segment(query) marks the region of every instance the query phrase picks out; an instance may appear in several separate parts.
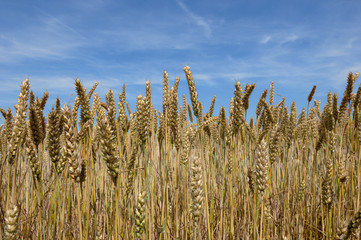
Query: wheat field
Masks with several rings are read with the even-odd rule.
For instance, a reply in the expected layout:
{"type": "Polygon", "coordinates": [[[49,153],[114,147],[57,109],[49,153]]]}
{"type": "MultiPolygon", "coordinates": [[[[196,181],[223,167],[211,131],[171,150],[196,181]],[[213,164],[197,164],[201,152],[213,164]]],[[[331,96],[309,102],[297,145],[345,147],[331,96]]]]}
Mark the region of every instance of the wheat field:
{"type": "Polygon", "coordinates": [[[167,72],[163,73],[163,96],[162,109],[153,108],[150,81],[145,82],[145,94],[137,96],[136,109],[131,110],[127,102],[125,85],[118,97],[111,89],[101,98],[96,91],[97,83],[88,91],[77,78],[74,83],[76,95],[72,106],[62,104],[59,97],[46,117],[44,111],[49,94],[38,97],[31,91],[28,78],[22,83],[15,111],[0,109],[5,121],[0,128],[0,239],[7,239],[360,239],[361,209],[361,194],[359,190],[361,183],[361,87],[354,87],[359,74],[348,73],[346,87],[342,97],[329,93],[322,109],[320,101],[314,100],[315,85],[307,97],[308,107],[298,111],[294,102],[288,107],[284,98],[278,103],[274,102],[275,87],[273,83],[261,94],[255,113],[247,113],[250,96],[257,85],[237,82],[229,106],[221,107],[219,113],[214,112],[216,96],[212,99],[209,109],[204,109],[198,98],[196,87],[190,68],[186,66],[184,70],[189,88],[190,99],[178,93],[179,77],[170,85],[167,72]]]}

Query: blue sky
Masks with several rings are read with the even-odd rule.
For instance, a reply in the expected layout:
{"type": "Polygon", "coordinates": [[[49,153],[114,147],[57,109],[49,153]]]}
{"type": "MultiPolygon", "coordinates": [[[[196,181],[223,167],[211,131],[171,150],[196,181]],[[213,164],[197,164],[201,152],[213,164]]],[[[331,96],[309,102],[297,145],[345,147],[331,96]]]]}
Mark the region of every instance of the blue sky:
{"type": "MultiPolygon", "coordinates": [[[[172,85],[176,76],[181,76],[179,99],[184,92],[189,97],[183,66],[190,65],[201,101],[208,107],[213,95],[217,95],[216,108],[229,105],[236,81],[240,81],[242,86],[248,83],[256,83],[256,88],[251,97],[249,115],[254,115],[254,108],[263,90],[269,87],[271,81],[275,81],[276,103],[285,95],[288,106],[294,99],[299,110],[307,104],[307,96],[313,85],[318,85],[315,98],[324,101],[327,91],[337,92],[341,98],[349,71],[361,71],[361,2],[357,0],[301,1],[252,1],[248,0],[226,1],[202,0],[198,1],[182,0],[125,1],[107,0],[73,0],[55,1],[1,0],[0,6],[0,106],[6,108],[16,104],[20,82],[28,76],[33,90],[39,97],[47,89],[50,94],[47,108],[54,105],[57,95],[65,103],[72,102],[75,96],[74,81],[77,76],[89,89],[96,80],[100,83],[97,89],[103,100],[108,89],[112,88],[117,94],[124,83],[127,88],[127,101],[134,107],[136,95],[145,93],[145,81],[150,80],[152,84],[153,101],[156,108],[161,109],[162,77],[163,71],[167,69],[172,85]]],[[[355,87],[360,86],[357,80],[355,87]]]]}

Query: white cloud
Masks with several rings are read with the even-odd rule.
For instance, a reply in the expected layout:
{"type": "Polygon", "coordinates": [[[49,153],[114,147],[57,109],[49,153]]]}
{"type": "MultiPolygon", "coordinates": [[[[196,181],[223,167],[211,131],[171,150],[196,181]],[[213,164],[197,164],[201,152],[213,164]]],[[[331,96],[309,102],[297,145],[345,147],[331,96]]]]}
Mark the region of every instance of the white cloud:
{"type": "Polygon", "coordinates": [[[203,28],[206,36],[209,37],[211,36],[212,32],[211,26],[210,25],[205,19],[200,16],[197,15],[191,11],[189,9],[184,3],[179,0],[176,0],[177,3],[188,16],[193,19],[194,22],[199,26],[203,28]]]}

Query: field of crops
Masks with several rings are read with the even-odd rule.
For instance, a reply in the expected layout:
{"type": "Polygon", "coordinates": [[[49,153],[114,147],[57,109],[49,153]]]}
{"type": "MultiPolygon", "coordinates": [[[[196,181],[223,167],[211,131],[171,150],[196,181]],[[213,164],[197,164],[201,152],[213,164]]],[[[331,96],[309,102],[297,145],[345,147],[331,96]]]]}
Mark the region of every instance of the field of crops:
{"type": "Polygon", "coordinates": [[[7,239],[361,239],[359,226],[361,222],[361,169],[361,87],[354,87],[358,74],[349,73],[343,97],[329,93],[322,109],[319,101],[313,100],[316,85],[306,97],[309,107],[297,110],[294,102],[288,107],[285,99],[275,104],[273,83],[261,94],[255,113],[248,113],[249,98],[256,86],[235,84],[234,95],[230,97],[230,105],[214,113],[215,95],[208,109],[203,109],[190,69],[187,65],[184,69],[189,88],[190,99],[178,93],[179,77],[170,85],[168,75],[164,72],[162,109],[154,109],[152,102],[151,83],[146,81],[144,94],[137,97],[136,109],[131,109],[127,103],[125,85],[119,94],[109,90],[106,96],[99,96],[96,91],[97,83],[87,91],[79,80],[75,80],[76,95],[73,106],[63,105],[58,98],[51,111],[44,111],[49,93],[38,97],[31,91],[29,80],[23,81],[15,111],[0,109],[5,120],[0,129],[0,239],[7,239]]]}

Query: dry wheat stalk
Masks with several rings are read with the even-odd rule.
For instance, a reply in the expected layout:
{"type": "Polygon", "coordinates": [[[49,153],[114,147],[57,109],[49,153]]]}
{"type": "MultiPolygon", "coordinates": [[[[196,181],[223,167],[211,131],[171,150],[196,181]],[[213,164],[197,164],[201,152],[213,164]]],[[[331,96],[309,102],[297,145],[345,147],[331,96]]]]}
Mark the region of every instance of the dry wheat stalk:
{"type": "Polygon", "coordinates": [[[297,122],[297,109],[295,103],[295,101],[293,101],[290,108],[290,125],[291,123],[290,127],[291,129],[295,129],[297,122]]]}
{"type": "Polygon", "coordinates": [[[74,120],[72,119],[72,115],[70,111],[70,106],[63,106],[64,128],[65,141],[64,150],[64,158],[68,160],[69,166],[69,174],[72,179],[77,182],[81,182],[85,180],[85,166],[80,157],[80,148],[79,144],[76,139],[76,129],[74,125],[74,120]]]}
{"type": "Polygon", "coordinates": [[[147,134],[150,136],[152,133],[152,128],[153,116],[152,118],[153,111],[153,107],[151,95],[151,85],[150,81],[146,81],[146,90],[145,101],[145,105],[146,113],[145,111],[146,117],[146,124],[147,134]]]}
{"type": "Polygon", "coordinates": [[[270,91],[269,102],[272,107],[274,100],[274,91],[275,91],[274,87],[274,83],[272,80],[270,86],[270,91]]]}
{"type": "Polygon", "coordinates": [[[267,100],[263,99],[264,110],[266,114],[267,118],[266,118],[267,120],[265,122],[266,129],[267,129],[273,125],[276,121],[276,119],[274,117],[273,111],[271,107],[266,101],[267,100]]]}
{"type": "Polygon", "coordinates": [[[354,107],[354,109],[358,108],[359,104],[361,100],[361,84],[360,84],[357,91],[353,107],[354,107]]]}
{"type": "Polygon", "coordinates": [[[91,89],[89,91],[87,95],[87,98],[90,99],[91,99],[91,97],[99,83],[97,82],[95,82],[91,89]]]}
{"type": "Polygon", "coordinates": [[[316,89],[316,85],[314,85],[307,98],[309,104],[311,102],[315,93],[316,89]]]}
{"type": "Polygon", "coordinates": [[[27,105],[27,101],[29,97],[29,92],[30,86],[28,78],[26,80],[22,82],[21,86],[21,90],[18,99],[18,104],[15,105],[16,115],[11,136],[11,140],[9,144],[8,153],[8,163],[13,164],[15,160],[18,150],[19,149],[24,137],[26,133],[26,121],[27,105]]]}
{"type": "MultiPolygon", "coordinates": [[[[326,159],[326,173],[323,179],[322,184],[322,200],[323,204],[328,208],[326,209],[330,209],[332,204],[332,194],[333,196],[332,183],[333,163],[331,158],[327,158],[329,159],[326,159]]],[[[335,141],[334,134],[330,134],[331,148],[333,148],[334,142],[335,141]]]]}
{"type": "Polygon", "coordinates": [[[307,118],[305,109],[304,107],[301,111],[297,124],[295,135],[299,138],[303,138],[307,132],[307,118]]]}
{"type": "Polygon", "coordinates": [[[108,118],[105,114],[104,110],[102,110],[100,115],[97,119],[98,125],[98,129],[100,134],[100,138],[101,148],[103,154],[103,158],[106,163],[108,170],[108,172],[112,179],[115,185],[117,180],[119,172],[119,168],[120,160],[118,153],[117,146],[113,140],[111,126],[108,118]]]}
{"type": "Polygon", "coordinates": [[[187,104],[188,111],[188,115],[189,117],[191,122],[193,122],[193,114],[191,108],[189,104],[187,104]]]}
{"type": "Polygon", "coordinates": [[[132,189],[134,183],[134,179],[136,175],[135,172],[135,164],[138,151],[138,147],[136,146],[135,145],[132,149],[131,155],[130,158],[126,157],[127,161],[126,163],[127,173],[126,192],[126,193],[128,197],[132,189]]]}
{"type": "Polygon", "coordinates": [[[301,180],[299,183],[297,191],[297,199],[299,202],[303,200],[306,186],[305,180],[301,180]]]}
{"type": "Polygon", "coordinates": [[[339,117],[338,101],[338,97],[336,93],[334,93],[333,96],[332,111],[332,112],[335,122],[337,122],[339,117]]]}
{"type": "Polygon", "coordinates": [[[233,114],[229,116],[231,116],[233,129],[233,133],[237,133],[240,126],[243,121],[244,115],[245,110],[242,101],[242,90],[239,80],[235,85],[234,97],[233,106],[233,114]]]}
{"type": "Polygon", "coordinates": [[[99,114],[100,110],[101,99],[100,98],[98,94],[99,93],[94,93],[94,95],[91,111],[91,119],[94,119],[96,114],[99,114]]]}
{"type": "Polygon", "coordinates": [[[193,77],[189,66],[186,66],[183,68],[186,75],[188,85],[191,98],[191,101],[193,109],[194,114],[198,119],[199,115],[199,105],[198,94],[195,85],[193,77]]]}
{"type": "Polygon", "coordinates": [[[138,95],[137,99],[137,103],[136,122],[136,126],[139,137],[141,142],[144,143],[146,140],[148,135],[149,127],[148,122],[149,124],[149,117],[147,108],[146,103],[146,97],[141,96],[143,95],[138,95]]]}
{"type": "Polygon", "coordinates": [[[255,182],[254,175],[254,171],[250,168],[249,170],[248,168],[247,175],[247,180],[249,188],[251,193],[254,193],[254,188],[255,184],[254,180],[255,182]]]}
{"type": "Polygon", "coordinates": [[[83,183],[85,181],[86,177],[86,167],[85,160],[82,156],[81,151],[82,153],[82,147],[77,141],[74,145],[74,147],[75,151],[74,151],[70,161],[69,162],[69,171],[70,175],[74,180],[75,181],[79,183],[83,183]]]}
{"type": "Polygon", "coordinates": [[[121,94],[119,94],[118,111],[119,111],[118,120],[120,128],[123,132],[125,132],[127,128],[127,123],[128,121],[126,113],[125,104],[126,96],[125,89],[125,85],[123,85],[123,89],[121,94]]]}
{"type": "Polygon", "coordinates": [[[41,100],[37,98],[35,101],[35,97],[34,94],[31,90],[30,95],[29,117],[30,127],[30,131],[31,137],[34,142],[35,145],[38,146],[44,140],[45,136],[46,129],[45,128],[46,124],[45,122],[45,118],[43,115],[43,111],[47,100],[49,95],[48,92],[45,92],[43,97],[41,100]]]}
{"type": "Polygon", "coordinates": [[[256,109],[256,113],[257,119],[260,115],[263,107],[263,99],[265,99],[266,98],[268,93],[268,89],[267,89],[265,90],[264,90],[258,102],[256,109]]]}
{"type": "Polygon", "coordinates": [[[60,154],[61,147],[60,138],[61,132],[59,128],[59,121],[61,120],[57,113],[53,108],[49,113],[48,118],[48,125],[47,129],[48,137],[47,136],[48,144],[48,148],[49,156],[50,160],[54,163],[56,170],[58,167],[57,165],[61,157],[61,152],[60,154]]]}
{"type": "Polygon", "coordinates": [[[216,95],[214,95],[211,102],[209,112],[208,110],[210,117],[212,117],[214,109],[216,99],[216,95]]]}
{"type": "Polygon", "coordinates": [[[346,233],[343,237],[343,238],[341,239],[346,240],[351,236],[353,235],[353,234],[361,224],[361,210],[359,210],[350,221],[347,227],[347,229],[346,233]]]}
{"type": "Polygon", "coordinates": [[[93,120],[91,119],[86,122],[86,123],[82,125],[76,136],[76,138],[75,138],[77,142],[81,142],[87,135],[90,127],[91,129],[93,122],[93,120]]]}
{"type": "Polygon", "coordinates": [[[166,128],[165,123],[166,125],[165,121],[166,122],[164,114],[159,111],[158,113],[159,117],[158,116],[159,120],[159,127],[157,131],[158,141],[160,145],[165,136],[166,128]]]}
{"type": "Polygon", "coordinates": [[[25,142],[25,148],[26,154],[30,162],[30,165],[33,176],[37,181],[40,181],[41,179],[41,170],[39,160],[37,154],[37,150],[36,146],[32,140],[30,136],[30,124],[28,121],[27,127],[28,125],[28,129],[25,142]]]}
{"type": "Polygon", "coordinates": [[[204,199],[203,192],[203,185],[202,168],[198,157],[194,157],[191,166],[191,211],[193,218],[193,222],[196,227],[202,213],[203,197],[204,199]]]}
{"type": "Polygon", "coordinates": [[[111,139],[112,141],[116,141],[117,135],[117,125],[116,116],[117,110],[113,92],[110,88],[106,96],[107,116],[109,123],[109,124],[111,131],[111,139]]]}
{"type": "Polygon", "coordinates": [[[339,121],[341,122],[345,116],[346,110],[347,110],[347,106],[351,100],[351,97],[355,80],[356,80],[356,77],[350,72],[348,75],[347,81],[347,85],[343,95],[339,109],[339,121]]]}
{"type": "Polygon", "coordinates": [[[309,112],[308,119],[307,118],[307,123],[309,126],[311,130],[312,137],[315,139],[317,139],[318,135],[318,122],[317,115],[315,107],[312,107],[309,112]]]}
{"type": "Polygon", "coordinates": [[[13,124],[14,118],[10,108],[6,109],[8,110],[6,111],[1,108],[1,112],[5,119],[5,127],[4,129],[6,137],[6,143],[10,143],[12,134],[13,124]]]}
{"type": "Polygon", "coordinates": [[[156,109],[154,109],[153,112],[153,132],[156,133],[157,133],[158,125],[158,113],[156,109]]]}
{"type": "Polygon", "coordinates": [[[345,183],[347,179],[347,172],[345,168],[345,161],[341,159],[339,159],[337,163],[338,165],[338,177],[341,183],[345,183]]]}
{"type": "Polygon", "coordinates": [[[20,213],[20,208],[16,205],[12,205],[5,213],[5,218],[4,216],[5,223],[5,227],[4,231],[5,235],[5,240],[14,240],[19,238],[17,238],[18,224],[18,220],[20,213]]]}
{"type": "Polygon", "coordinates": [[[221,139],[223,139],[224,141],[226,134],[227,129],[226,118],[226,111],[224,107],[222,106],[220,109],[219,115],[220,129],[220,135],[221,139]]]}
{"type": "Polygon", "coordinates": [[[167,110],[169,103],[169,84],[168,73],[165,71],[164,70],[163,77],[163,114],[165,114],[167,110]]]}
{"type": "Polygon", "coordinates": [[[185,94],[183,94],[182,99],[182,111],[180,111],[181,119],[181,128],[183,128],[186,124],[187,126],[187,106],[188,106],[185,94]]]}
{"type": "Polygon", "coordinates": [[[279,149],[280,132],[280,128],[278,124],[276,124],[272,130],[271,135],[270,144],[269,146],[270,162],[272,165],[276,160],[278,155],[279,149]]]}
{"type": "Polygon", "coordinates": [[[255,174],[257,186],[257,190],[262,199],[263,195],[264,196],[265,189],[267,188],[269,165],[269,163],[266,142],[263,138],[262,140],[258,146],[256,152],[256,161],[255,174]]]}
{"type": "MultiPolygon", "coordinates": [[[[179,133],[179,123],[178,104],[178,94],[175,88],[173,87],[172,86],[170,93],[169,105],[168,112],[168,122],[171,132],[171,142],[176,144],[178,139],[180,138],[179,133]]],[[[176,145],[178,146],[177,149],[179,146],[179,144],[176,145]]]]}
{"type": "MultiPolygon", "coordinates": [[[[81,105],[80,122],[79,121],[80,125],[81,126],[91,119],[90,100],[91,96],[98,84],[97,82],[96,82],[88,93],[87,95],[86,90],[85,86],[84,88],[83,86],[79,79],[78,78],[75,80],[75,84],[77,94],[79,99],[79,104],[81,105]]],[[[74,106],[73,109],[75,108],[74,106]]]]}
{"type": "Polygon", "coordinates": [[[136,224],[135,222],[136,227],[135,232],[136,230],[136,236],[139,238],[137,239],[142,239],[143,234],[145,230],[145,214],[146,216],[145,210],[146,212],[145,197],[146,193],[145,191],[138,193],[137,201],[137,205],[135,211],[135,218],[136,224]]]}
{"type": "Polygon", "coordinates": [[[182,135],[182,145],[181,162],[182,164],[186,164],[187,163],[189,158],[190,142],[189,138],[190,132],[190,131],[188,128],[187,131],[183,134],[182,135]]]}
{"type": "Polygon", "coordinates": [[[249,107],[249,99],[251,94],[255,88],[255,83],[251,85],[246,85],[249,86],[246,90],[245,88],[244,94],[242,98],[242,106],[245,112],[246,111],[247,111],[249,107]]]}

